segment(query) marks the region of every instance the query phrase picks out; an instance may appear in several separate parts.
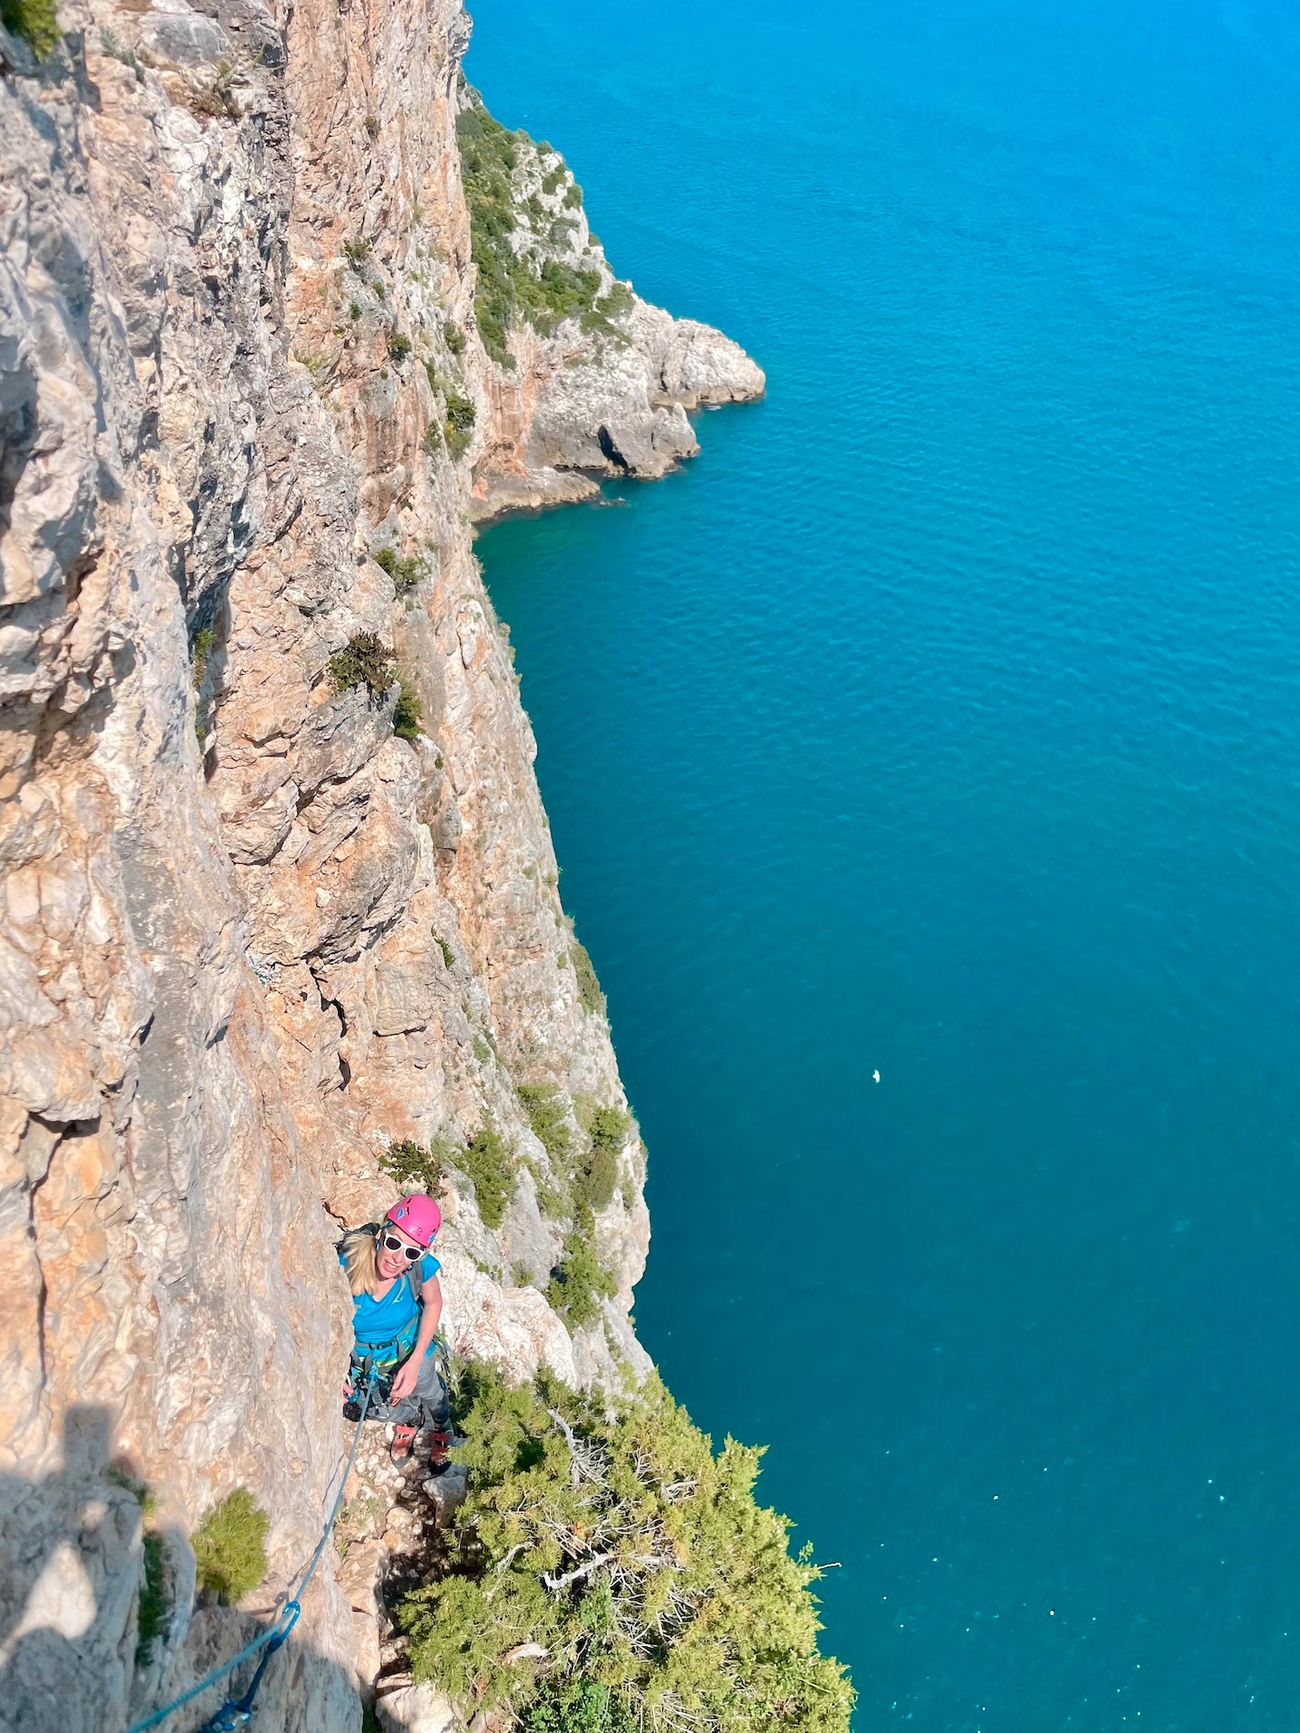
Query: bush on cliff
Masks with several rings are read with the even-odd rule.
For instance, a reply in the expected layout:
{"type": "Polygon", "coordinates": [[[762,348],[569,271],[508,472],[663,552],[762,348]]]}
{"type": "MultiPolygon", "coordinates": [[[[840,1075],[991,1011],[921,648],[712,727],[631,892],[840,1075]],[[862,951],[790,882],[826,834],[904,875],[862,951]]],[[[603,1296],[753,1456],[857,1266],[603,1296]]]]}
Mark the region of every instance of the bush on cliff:
{"type": "Polygon", "coordinates": [[[579,1097],[576,1107],[579,1122],[589,1139],[589,1147],[577,1163],[573,1178],[574,1195],[579,1202],[598,1214],[610,1204],[619,1180],[619,1157],[633,1123],[631,1115],[615,1107],[595,1104],[590,1097],[579,1097]]]}
{"type": "Polygon", "coordinates": [[[327,666],[334,688],[339,692],[364,687],[371,698],[382,698],[397,679],[391,653],[374,633],[364,632],[353,635],[344,649],[331,656],[327,666]]]}
{"type": "Polygon", "coordinates": [[[236,1603],[260,1584],[268,1568],[265,1540],[270,1520],[268,1514],[257,1507],[247,1489],[239,1487],[209,1511],[193,1537],[198,1583],[228,1603],[236,1603]]]}
{"type": "Polygon", "coordinates": [[[515,1177],[510,1149],[489,1118],[463,1150],[453,1154],[451,1158],[474,1184],[480,1217],[486,1227],[494,1230],[500,1226],[515,1188],[515,1177]]]}
{"type": "Polygon", "coordinates": [[[376,563],[392,580],[396,594],[400,599],[411,595],[422,581],[430,575],[430,562],[425,556],[416,553],[402,558],[392,546],[384,546],[375,550],[372,556],[376,563]]]}
{"type": "Polygon", "coordinates": [[[449,389],[446,393],[446,414],[443,431],[447,447],[453,458],[461,457],[471,444],[476,418],[476,409],[472,400],[449,389]]]}
{"type": "Polygon", "coordinates": [[[531,1128],[546,1150],[557,1172],[563,1172],[570,1153],[572,1138],[567,1119],[568,1105],[554,1084],[520,1085],[517,1092],[528,1116],[531,1128]]]}
{"type": "Polygon", "coordinates": [[[548,1302],[564,1319],[570,1330],[595,1325],[602,1317],[601,1300],[615,1296],[617,1286],[613,1274],[601,1263],[595,1244],[595,1223],[590,1207],[579,1206],[577,1221],[565,1238],[563,1256],[552,1272],[546,1292],[548,1302]]]}
{"type": "MultiPolygon", "coordinates": [[[[610,311],[626,309],[619,296],[597,313],[602,277],[598,270],[581,268],[560,257],[533,257],[534,250],[552,239],[538,234],[538,223],[550,220],[538,204],[516,207],[513,180],[522,151],[534,148],[525,131],[511,133],[493,118],[474,94],[473,105],[458,116],[457,127],[465,195],[471,222],[472,255],[477,271],[475,309],[481,338],[488,353],[502,367],[514,369],[507,336],[512,325],[523,324],[549,334],[563,318],[578,317],[592,329],[607,324],[610,311]],[[516,252],[510,238],[520,229],[532,229],[535,239],[527,250],[516,252]]],[[[581,190],[573,183],[565,194],[564,205],[575,209],[581,202],[581,190]]],[[[549,194],[559,185],[554,168],[542,184],[549,194]]]]}
{"type": "Polygon", "coordinates": [[[16,36],[25,39],[39,59],[46,59],[59,41],[59,33],[54,0],[0,0],[0,16],[6,28],[16,36]]]}
{"type": "Polygon", "coordinates": [[[394,710],[393,723],[394,735],[412,742],[422,734],[422,706],[417,692],[411,679],[404,673],[398,673],[399,697],[394,710]]]}
{"type": "Polygon", "coordinates": [[[575,936],[571,943],[569,955],[577,977],[580,1000],[586,1012],[605,1012],[606,1001],[589,954],[575,936]]]}
{"type": "Polygon", "coordinates": [[[693,1728],[703,1733],[846,1733],[853,1694],[842,1667],[817,1651],[818,1618],[811,1587],[819,1575],[807,1552],[790,1557],[787,1519],[758,1506],[752,1496],[761,1452],[728,1440],[719,1454],[655,1379],[632,1398],[582,1397],[544,1376],[536,1385],[512,1389],[482,1368],[468,1368],[462,1381],[459,1422],[471,1484],[440,1579],[409,1594],[399,1609],[418,1678],[435,1678],[455,1697],[480,1709],[506,1707],[529,1733],[625,1733],[693,1728]],[[517,1654],[522,1644],[540,1645],[539,1659],[517,1654]]]}
{"type": "Polygon", "coordinates": [[[436,1197],[439,1192],[445,1169],[445,1160],[448,1147],[446,1140],[439,1137],[429,1149],[411,1140],[393,1141],[379,1157],[379,1165],[404,1191],[417,1190],[436,1197]]]}

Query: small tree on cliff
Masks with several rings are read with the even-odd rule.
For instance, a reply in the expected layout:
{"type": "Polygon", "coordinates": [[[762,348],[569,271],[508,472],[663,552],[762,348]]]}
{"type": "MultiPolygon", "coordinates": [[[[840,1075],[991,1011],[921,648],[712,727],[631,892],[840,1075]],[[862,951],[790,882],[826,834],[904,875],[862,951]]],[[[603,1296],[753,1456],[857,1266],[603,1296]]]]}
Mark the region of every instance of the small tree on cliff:
{"type": "Polygon", "coordinates": [[[816,1604],[810,1590],[819,1573],[806,1551],[791,1558],[786,1519],[757,1505],[752,1494],[761,1452],[728,1440],[719,1454],[654,1379],[640,1395],[611,1403],[577,1395],[551,1381],[512,1390],[490,1373],[472,1368],[466,1379],[470,1402],[462,1421],[471,1492],[458,1518],[456,1562],[441,1580],[410,1594],[401,1609],[418,1677],[436,1677],[454,1696],[483,1708],[508,1704],[531,1733],[622,1733],[623,1728],[679,1729],[687,1725],[720,1733],[846,1733],[853,1692],[839,1664],[818,1654],[816,1604]]]}

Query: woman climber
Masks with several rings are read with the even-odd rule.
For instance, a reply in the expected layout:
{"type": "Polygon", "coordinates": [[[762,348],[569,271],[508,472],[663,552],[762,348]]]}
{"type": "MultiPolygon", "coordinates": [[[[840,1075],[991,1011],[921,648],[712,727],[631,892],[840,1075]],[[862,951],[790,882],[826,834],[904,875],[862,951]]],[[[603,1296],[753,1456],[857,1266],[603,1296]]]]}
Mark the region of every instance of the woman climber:
{"type": "Polygon", "coordinates": [[[443,1306],[438,1274],[440,1264],[429,1249],[442,1221],[438,1204],[425,1194],[407,1194],[391,1208],[382,1224],[370,1224],[347,1233],[339,1243],[339,1256],[353,1294],[355,1339],[345,1392],[345,1415],[357,1420],[366,1379],[372,1370],[378,1378],[367,1413],[370,1418],[395,1423],[390,1455],[397,1464],[411,1460],[418,1431],[429,1427],[430,1469],[436,1475],[447,1465],[450,1423],[447,1387],[436,1366],[436,1334],[443,1306]]]}

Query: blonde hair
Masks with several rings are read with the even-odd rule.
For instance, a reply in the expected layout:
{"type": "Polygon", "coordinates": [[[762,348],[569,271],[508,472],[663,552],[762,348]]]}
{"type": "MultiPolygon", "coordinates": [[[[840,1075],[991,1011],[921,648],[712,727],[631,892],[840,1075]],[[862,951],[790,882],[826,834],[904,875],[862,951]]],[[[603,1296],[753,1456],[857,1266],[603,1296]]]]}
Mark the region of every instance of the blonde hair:
{"type": "Polygon", "coordinates": [[[364,1294],[374,1297],[379,1283],[377,1263],[377,1236],[369,1227],[362,1227],[351,1231],[344,1236],[341,1247],[344,1267],[353,1296],[358,1297],[364,1294]]]}

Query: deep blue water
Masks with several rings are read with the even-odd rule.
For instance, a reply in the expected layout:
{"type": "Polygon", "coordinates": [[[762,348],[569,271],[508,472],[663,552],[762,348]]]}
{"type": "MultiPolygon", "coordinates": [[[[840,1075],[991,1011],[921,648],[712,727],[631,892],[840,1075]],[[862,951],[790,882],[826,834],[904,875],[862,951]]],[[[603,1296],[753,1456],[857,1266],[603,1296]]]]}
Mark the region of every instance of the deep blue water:
{"type": "Polygon", "coordinates": [[[1300,1715],[1300,319],[1300,11],[1259,0],[697,0],[598,10],[569,0],[478,0],[469,71],[498,115],[566,151],[613,262],[650,298],[728,329],[769,371],[765,403],[702,417],[699,461],[658,486],[612,488],[623,509],[580,508],[494,527],[479,542],[493,596],[513,632],[570,908],[607,988],[621,1063],[649,1145],[655,1241],[637,1320],[669,1383],[708,1430],[771,1442],[761,1489],[839,1569],[824,1579],[825,1642],[854,1668],[861,1729],[908,1723],[929,1733],[1293,1730],[1300,1715]]]}

